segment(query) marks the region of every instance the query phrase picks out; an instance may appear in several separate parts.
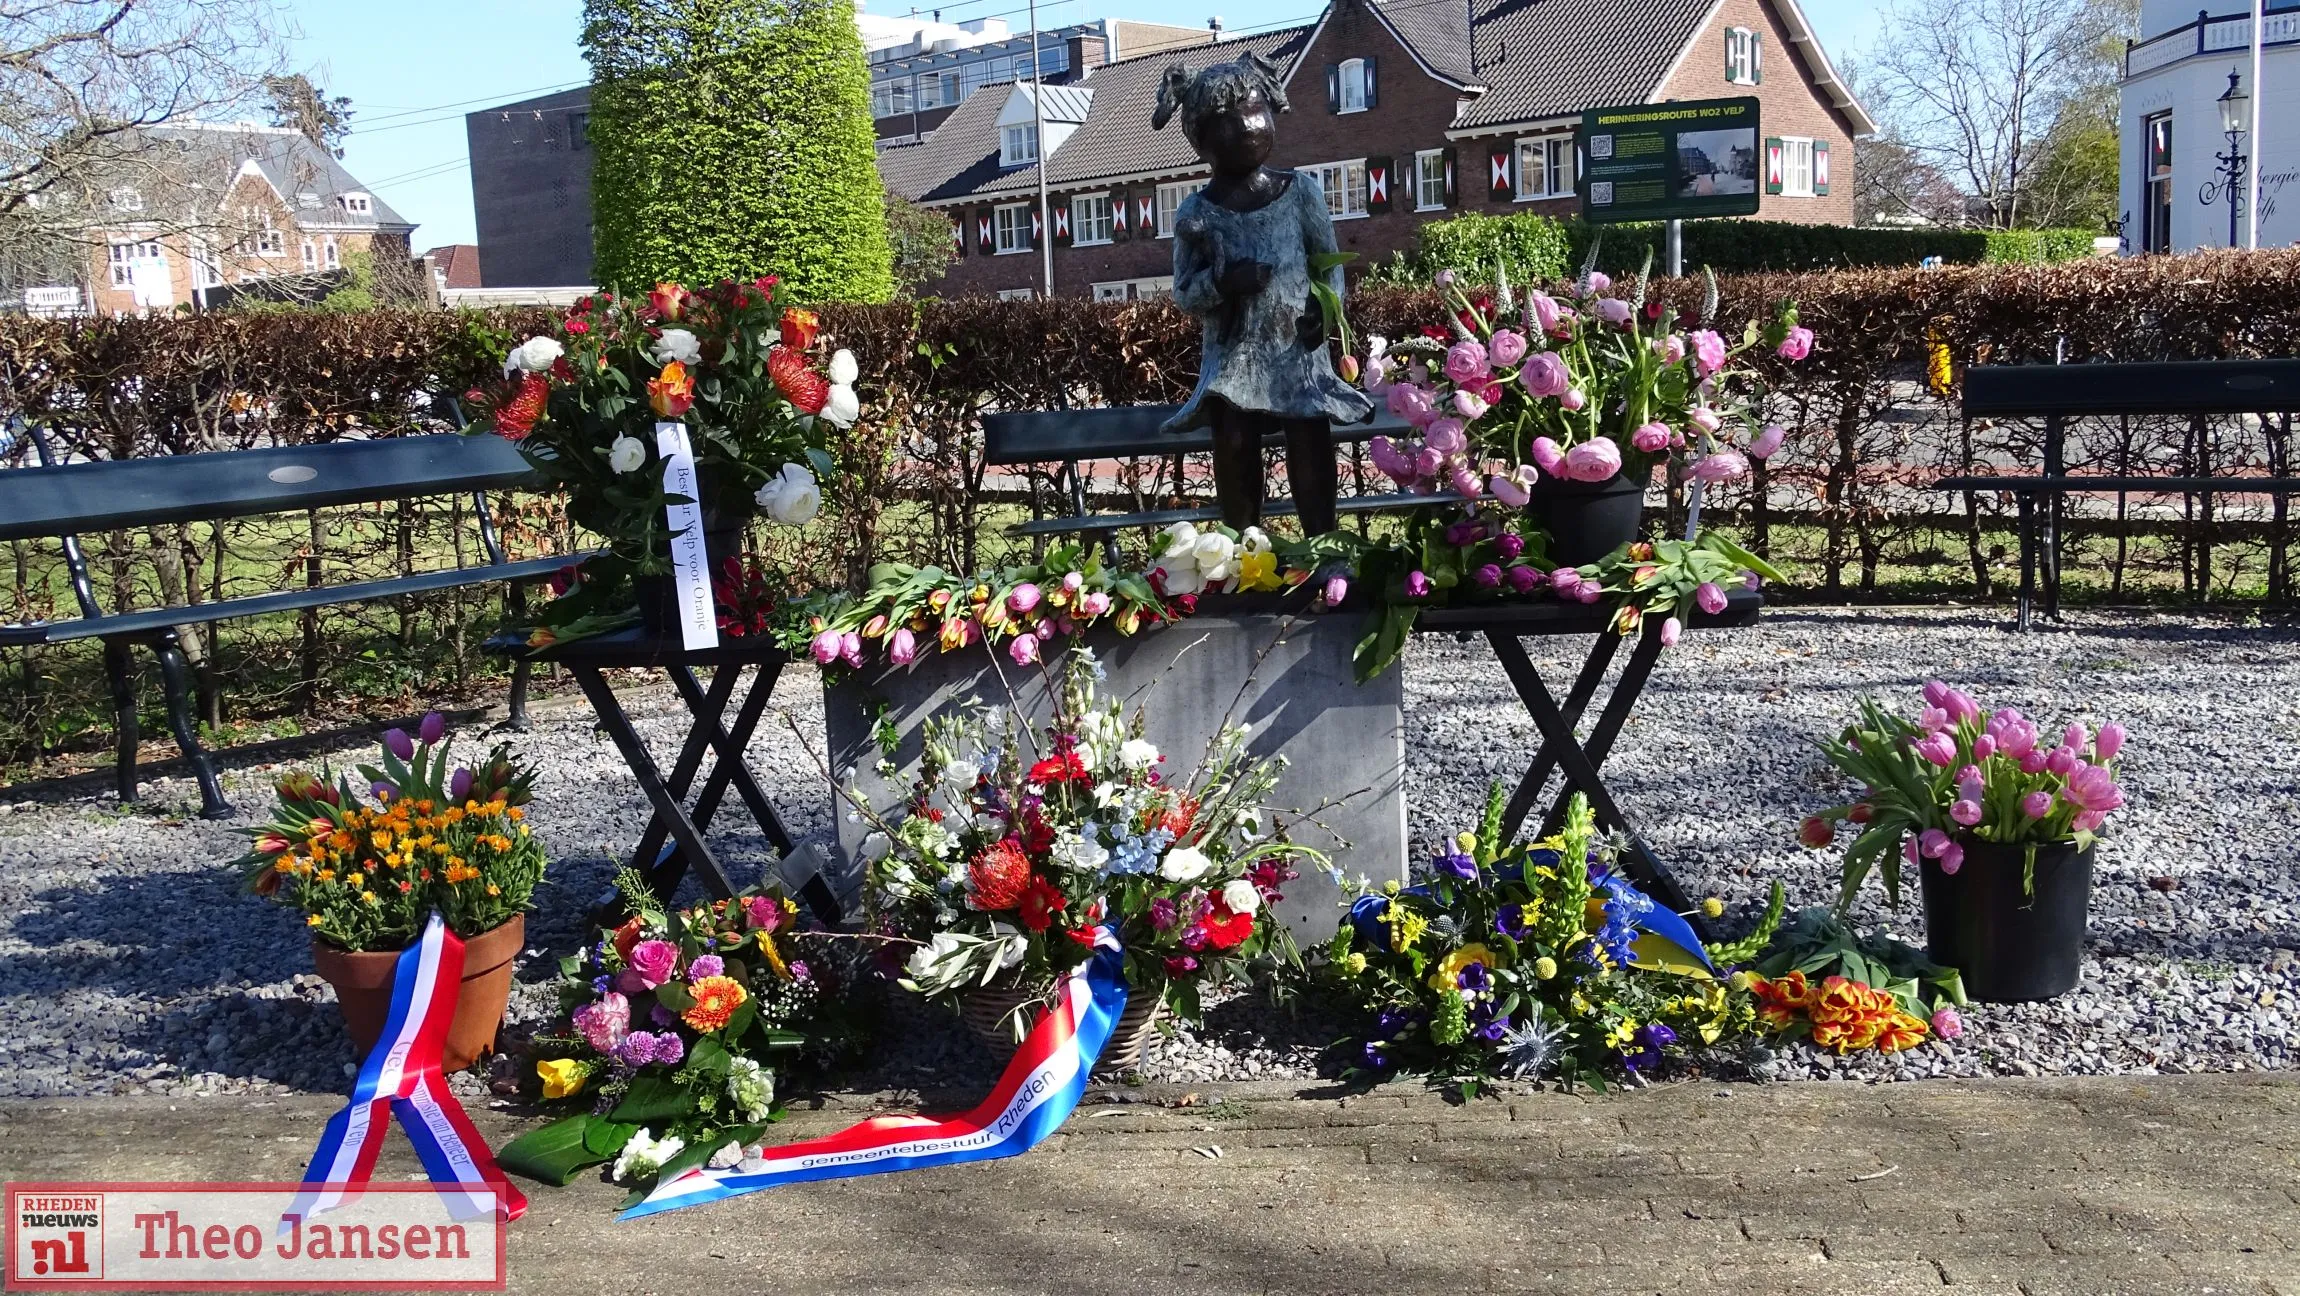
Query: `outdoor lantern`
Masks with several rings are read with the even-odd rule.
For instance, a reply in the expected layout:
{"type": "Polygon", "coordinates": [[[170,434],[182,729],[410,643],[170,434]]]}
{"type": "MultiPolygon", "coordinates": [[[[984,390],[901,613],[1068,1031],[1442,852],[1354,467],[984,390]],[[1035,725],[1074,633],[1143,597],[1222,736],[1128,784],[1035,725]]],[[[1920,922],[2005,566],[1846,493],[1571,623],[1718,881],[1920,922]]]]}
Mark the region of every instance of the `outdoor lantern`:
{"type": "Polygon", "coordinates": [[[2248,109],[2249,96],[2241,89],[2240,72],[2231,71],[2228,88],[2217,100],[2225,133],[2233,134],[2246,130],[2249,124],[2248,109]]]}

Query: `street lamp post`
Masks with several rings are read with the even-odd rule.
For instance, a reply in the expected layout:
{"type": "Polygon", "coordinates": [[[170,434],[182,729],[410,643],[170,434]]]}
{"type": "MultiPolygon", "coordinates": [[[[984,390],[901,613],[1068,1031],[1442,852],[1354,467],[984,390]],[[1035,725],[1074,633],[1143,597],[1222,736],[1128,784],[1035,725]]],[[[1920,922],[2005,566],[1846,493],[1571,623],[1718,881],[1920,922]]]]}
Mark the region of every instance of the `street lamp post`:
{"type": "Polygon", "coordinates": [[[2240,247],[2240,221],[2243,208],[2242,190],[2247,160],[2240,147],[2250,125],[2249,98],[2242,86],[2240,72],[2230,71],[2228,88],[2217,100],[2227,144],[2227,152],[2216,156],[2229,208],[2229,247],[2240,247]]]}

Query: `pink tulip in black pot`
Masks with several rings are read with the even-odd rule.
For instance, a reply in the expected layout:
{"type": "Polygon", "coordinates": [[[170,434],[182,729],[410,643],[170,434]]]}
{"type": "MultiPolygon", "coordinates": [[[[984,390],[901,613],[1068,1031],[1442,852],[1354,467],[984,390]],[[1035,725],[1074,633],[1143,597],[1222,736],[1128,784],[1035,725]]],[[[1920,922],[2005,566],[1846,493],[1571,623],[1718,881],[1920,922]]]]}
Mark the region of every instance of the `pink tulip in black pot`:
{"type": "Polygon", "coordinates": [[[1640,536],[1644,498],[1653,470],[1649,463],[1642,472],[1630,468],[1602,482],[1571,481],[1545,474],[1531,489],[1527,512],[1549,535],[1548,557],[1555,565],[1576,567],[1594,563],[1640,536]]]}
{"type": "Polygon", "coordinates": [[[1921,873],[1929,957],[1960,970],[1968,997],[1978,1001],[2017,1002],[2051,999],[2074,989],[2079,979],[2092,879],[2093,851],[2067,842],[2036,845],[2032,892],[2028,884],[2027,847],[1963,838],[1963,866],[1953,875],[1943,872],[1937,860],[1924,859],[1921,873]]]}

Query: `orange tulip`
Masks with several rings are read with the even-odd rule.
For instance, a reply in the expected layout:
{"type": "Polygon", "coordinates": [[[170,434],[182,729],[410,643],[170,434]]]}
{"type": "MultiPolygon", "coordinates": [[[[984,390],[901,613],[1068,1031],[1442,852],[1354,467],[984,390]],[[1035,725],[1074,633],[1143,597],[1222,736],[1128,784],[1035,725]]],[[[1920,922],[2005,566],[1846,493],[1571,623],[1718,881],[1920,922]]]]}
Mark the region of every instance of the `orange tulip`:
{"type": "Polygon", "coordinates": [[[650,404],[657,414],[665,419],[682,417],[694,404],[694,381],[684,364],[673,360],[664,366],[657,378],[648,381],[647,387],[650,404]]]}
{"type": "Polygon", "coordinates": [[[802,351],[811,346],[818,334],[820,325],[817,315],[810,310],[793,307],[783,311],[780,321],[780,339],[783,346],[802,351]]]}
{"type": "Polygon", "coordinates": [[[647,303],[650,311],[668,321],[675,321],[679,319],[690,296],[687,290],[680,284],[667,282],[658,284],[647,294],[647,303]]]}

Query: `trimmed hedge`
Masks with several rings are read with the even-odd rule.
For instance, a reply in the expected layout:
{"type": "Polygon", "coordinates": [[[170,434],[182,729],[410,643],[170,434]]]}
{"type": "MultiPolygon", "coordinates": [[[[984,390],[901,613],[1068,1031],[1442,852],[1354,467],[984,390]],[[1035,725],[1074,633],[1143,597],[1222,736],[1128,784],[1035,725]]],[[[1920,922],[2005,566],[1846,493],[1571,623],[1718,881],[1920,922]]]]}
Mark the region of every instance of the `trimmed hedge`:
{"type": "MultiPolygon", "coordinates": [[[[1933,256],[1948,265],[2063,262],[2092,255],[2092,233],[2073,229],[2019,230],[1879,229],[1733,218],[1685,222],[1684,263],[1690,273],[1706,267],[1721,275],[1815,270],[1912,267],[1933,256]]],[[[1615,274],[1634,273],[1649,255],[1658,268],[1663,258],[1664,227],[1656,222],[1596,226],[1576,218],[1562,220],[1534,213],[1494,216],[1474,213],[1421,226],[1415,252],[1377,269],[1376,282],[1417,286],[1442,267],[1486,274],[1499,256],[1506,257],[1513,277],[1555,278],[1579,269],[1594,245],[1601,268],[1615,274]]]]}
{"type": "MultiPolygon", "coordinates": [[[[2300,355],[2300,250],[2039,264],[1722,276],[1720,326],[1730,332],[1789,297],[1818,336],[1812,357],[1796,366],[1767,361],[1771,416],[1792,434],[1755,482],[1712,491],[1707,506],[1775,560],[1802,564],[1823,592],[1870,588],[1893,553],[1922,549],[1944,586],[1990,593],[2001,572],[2005,501],[1948,499],[1927,489],[1938,476],[2038,460],[2035,425],[1957,421],[1954,388],[1968,364],[2119,361],[2300,355]],[[1951,357],[1946,393],[1923,391],[1934,338],[1951,357]]],[[[804,582],[852,582],[876,559],[977,569],[1027,551],[1004,534],[1022,490],[1047,491],[1048,481],[991,474],[982,461],[980,417],[986,410],[1180,401],[1196,375],[1199,326],[1170,303],[969,299],[826,307],[825,343],[855,350],[867,419],[835,445],[842,474],[825,485],[831,507],[802,534],[775,527],[767,537],[804,582]]],[[[51,422],[70,451],[90,458],[121,458],[437,429],[430,402],[495,371],[508,344],[558,324],[555,312],[375,312],[60,320],[0,317],[0,400],[51,422]]],[[[382,576],[469,533],[445,501],[330,512],[328,520],[231,523],[218,539],[203,529],[163,528],[87,538],[101,599],[115,609],[272,587],[322,568],[327,581],[382,576]]],[[[348,671],[437,680],[449,644],[457,673],[486,620],[466,593],[224,627],[223,687],[232,696],[293,696],[299,670],[314,697],[330,688],[375,691],[348,671]]],[[[2277,422],[2219,421],[2200,448],[2183,418],[2070,427],[2071,472],[2290,471],[2297,459],[2290,429],[2277,422]]],[[[69,646],[0,652],[0,760],[90,738],[106,722],[97,650],[69,646]]],[[[2181,564],[2221,546],[2216,589],[2236,564],[2277,591],[2290,524],[2143,522],[2169,537],[2151,573],[2179,588],[2181,564]]],[[[73,614],[48,544],[22,542],[0,621],[73,614]]],[[[1140,462],[1100,490],[1135,508],[1211,496],[1204,464],[1140,462]]],[[[1362,331],[1403,337],[1442,317],[1428,291],[1374,288],[1355,297],[1351,314],[1362,331]]],[[[499,520],[520,552],[569,546],[564,517],[545,500],[499,520]]],[[[2101,524],[2078,520],[2069,570],[2112,586],[2124,577],[2123,549],[2081,549],[2101,524]]],[[[1683,280],[1655,290],[1691,308],[1701,284],[1683,280]]]]}

